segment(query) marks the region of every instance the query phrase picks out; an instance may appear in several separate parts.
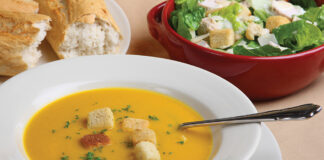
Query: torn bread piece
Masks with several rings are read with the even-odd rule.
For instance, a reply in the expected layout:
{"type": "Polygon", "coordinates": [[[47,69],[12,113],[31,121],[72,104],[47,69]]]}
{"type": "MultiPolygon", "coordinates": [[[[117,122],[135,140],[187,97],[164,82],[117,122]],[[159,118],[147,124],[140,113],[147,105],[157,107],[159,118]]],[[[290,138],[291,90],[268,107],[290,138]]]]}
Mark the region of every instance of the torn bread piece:
{"type": "Polygon", "coordinates": [[[152,142],[150,143],[156,144],[156,135],[154,131],[150,129],[146,128],[145,129],[137,130],[133,132],[132,137],[132,141],[134,145],[135,145],[143,141],[152,142]]]}
{"type": "Polygon", "coordinates": [[[112,129],[114,126],[114,117],[113,113],[110,108],[103,108],[101,109],[97,109],[93,111],[88,114],[88,120],[87,127],[90,129],[101,128],[112,129]]]}
{"type": "Polygon", "coordinates": [[[150,142],[143,141],[135,145],[135,151],[136,159],[139,160],[160,160],[160,154],[155,145],[156,144],[154,144],[150,142]]]}
{"type": "Polygon", "coordinates": [[[32,0],[0,0],[0,10],[7,11],[17,12],[28,13],[38,13],[39,8],[38,3],[32,0]]]}
{"type": "Polygon", "coordinates": [[[123,120],[122,125],[122,129],[125,131],[132,132],[136,130],[139,130],[144,129],[149,127],[149,122],[148,120],[140,119],[131,118],[127,118],[123,120]]]}
{"type": "Polygon", "coordinates": [[[29,13],[20,13],[16,12],[0,11],[0,71],[0,75],[13,76],[19,73],[35,66],[41,56],[41,52],[37,48],[45,37],[47,32],[50,28],[49,21],[50,23],[50,17],[44,15],[29,13]]]}
{"type": "Polygon", "coordinates": [[[39,3],[40,13],[50,16],[53,20],[51,24],[53,28],[46,37],[59,58],[69,58],[78,56],[112,54],[119,54],[119,49],[122,37],[120,30],[115,21],[107,9],[104,0],[35,0],[39,3]]]}

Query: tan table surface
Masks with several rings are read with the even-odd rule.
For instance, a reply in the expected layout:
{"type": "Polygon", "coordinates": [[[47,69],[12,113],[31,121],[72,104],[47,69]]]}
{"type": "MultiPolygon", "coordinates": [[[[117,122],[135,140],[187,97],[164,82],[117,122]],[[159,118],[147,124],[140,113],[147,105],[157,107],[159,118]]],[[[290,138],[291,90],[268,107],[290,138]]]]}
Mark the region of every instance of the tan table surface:
{"type": "MultiPolygon", "coordinates": [[[[280,146],[284,160],[324,160],[324,113],[321,113],[313,119],[307,121],[287,122],[267,123],[275,136],[280,146]]],[[[128,53],[168,58],[167,53],[161,45],[149,35],[146,19],[146,15],[151,8],[164,0],[116,0],[125,11],[130,21],[132,32],[132,38],[130,47],[128,53]]],[[[259,112],[269,110],[282,108],[311,102],[317,104],[324,105],[324,74],[318,80],[308,87],[292,95],[280,99],[267,102],[259,102],[255,104],[259,112]]],[[[41,61],[56,60],[55,56],[51,53],[50,55],[46,55],[41,61]]],[[[0,84],[9,78],[6,77],[0,77],[0,84]]],[[[46,42],[41,47],[48,45],[46,42]]]]}

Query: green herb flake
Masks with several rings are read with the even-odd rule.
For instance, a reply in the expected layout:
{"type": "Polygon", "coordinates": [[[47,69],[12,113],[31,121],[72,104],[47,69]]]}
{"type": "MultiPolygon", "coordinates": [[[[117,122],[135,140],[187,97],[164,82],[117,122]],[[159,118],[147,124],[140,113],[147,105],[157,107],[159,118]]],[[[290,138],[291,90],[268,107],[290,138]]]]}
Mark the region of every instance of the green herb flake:
{"type": "Polygon", "coordinates": [[[124,108],[121,109],[124,111],[129,112],[129,110],[131,107],[132,106],[128,105],[124,108]]]}
{"type": "Polygon", "coordinates": [[[80,132],[76,132],[76,134],[80,135],[80,132]]]}
{"type": "Polygon", "coordinates": [[[172,127],[173,125],[172,124],[168,124],[168,127],[172,127]]]}
{"type": "Polygon", "coordinates": [[[75,120],[78,120],[79,119],[79,115],[75,115],[75,120]]]}
{"type": "Polygon", "coordinates": [[[174,153],[172,152],[167,153],[170,155],[171,155],[174,153]]]}
{"type": "Polygon", "coordinates": [[[53,134],[57,132],[56,131],[55,129],[51,129],[53,130],[51,131],[53,134]]]}
{"type": "Polygon", "coordinates": [[[93,134],[97,134],[97,131],[93,131],[93,134]]]}
{"type": "Polygon", "coordinates": [[[69,156],[64,156],[60,158],[62,159],[60,160],[69,160],[69,156]]]}
{"type": "Polygon", "coordinates": [[[176,143],[183,145],[184,143],[184,141],[179,141],[176,143]]]}
{"type": "Polygon", "coordinates": [[[171,133],[172,132],[166,131],[166,134],[170,135],[171,133]]]}
{"type": "Polygon", "coordinates": [[[70,124],[69,120],[68,122],[67,120],[66,123],[64,127],[64,128],[68,128],[70,124]]]}
{"type": "Polygon", "coordinates": [[[78,108],[74,110],[77,111],[75,112],[79,111],[79,108],[78,108]]]}
{"type": "Polygon", "coordinates": [[[81,159],[86,160],[105,160],[106,158],[95,157],[94,153],[92,152],[88,152],[86,155],[86,157],[80,157],[81,159]]]}
{"type": "Polygon", "coordinates": [[[159,119],[159,118],[155,116],[149,115],[148,118],[153,121],[158,121],[159,119]]]}
{"type": "Polygon", "coordinates": [[[104,129],[99,132],[102,134],[103,134],[107,131],[109,130],[106,129],[104,129]]]}
{"type": "Polygon", "coordinates": [[[65,139],[71,140],[73,138],[70,136],[66,136],[65,139]]]}

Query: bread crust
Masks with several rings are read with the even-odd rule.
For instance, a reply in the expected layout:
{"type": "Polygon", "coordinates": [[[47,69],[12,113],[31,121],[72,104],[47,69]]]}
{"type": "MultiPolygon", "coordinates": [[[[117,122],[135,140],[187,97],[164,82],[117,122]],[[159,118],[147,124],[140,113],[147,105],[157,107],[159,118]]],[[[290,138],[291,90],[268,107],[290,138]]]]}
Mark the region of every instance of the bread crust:
{"type": "Polygon", "coordinates": [[[60,53],[60,45],[63,43],[66,32],[70,25],[77,22],[89,24],[94,24],[96,19],[99,19],[109,24],[120,34],[120,30],[112,16],[106,7],[104,0],[36,0],[39,4],[40,9],[39,13],[47,15],[51,17],[52,19],[51,25],[52,29],[48,33],[46,38],[49,42],[56,53],[58,54],[59,58],[64,58],[60,53]]]}
{"type": "Polygon", "coordinates": [[[31,0],[30,1],[22,0],[0,0],[0,10],[9,11],[17,12],[30,13],[37,13],[39,8],[38,3],[31,0]]]}
{"type": "Polygon", "coordinates": [[[35,38],[40,30],[32,25],[36,23],[43,21],[49,21],[50,19],[48,16],[36,14],[28,13],[9,12],[5,11],[0,11],[0,71],[0,75],[12,76],[25,70],[28,69],[28,65],[24,61],[21,52],[35,42],[35,38]]]}

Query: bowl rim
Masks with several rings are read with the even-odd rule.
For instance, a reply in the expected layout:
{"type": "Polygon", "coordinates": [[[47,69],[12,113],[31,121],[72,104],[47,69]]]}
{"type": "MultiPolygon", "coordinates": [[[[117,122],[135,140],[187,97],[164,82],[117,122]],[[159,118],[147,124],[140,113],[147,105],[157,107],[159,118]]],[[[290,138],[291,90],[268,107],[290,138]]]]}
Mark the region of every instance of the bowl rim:
{"type": "Polygon", "coordinates": [[[279,56],[274,56],[264,57],[266,56],[261,57],[255,56],[251,56],[237,55],[219,51],[204,47],[190,41],[186,39],[180,35],[173,29],[169,23],[169,19],[168,15],[172,14],[167,11],[173,12],[168,8],[173,7],[174,3],[174,0],[168,0],[165,2],[163,2],[158,5],[159,6],[165,5],[163,9],[161,17],[162,23],[166,29],[166,31],[170,32],[173,35],[179,40],[189,45],[209,54],[223,57],[236,59],[240,60],[257,61],[266,61],[296,59],[303,57],[307,57],[317,53],[324,50],[324,44],[322,45],[306,51],[300,52],[294,54],[279,56]]]}

